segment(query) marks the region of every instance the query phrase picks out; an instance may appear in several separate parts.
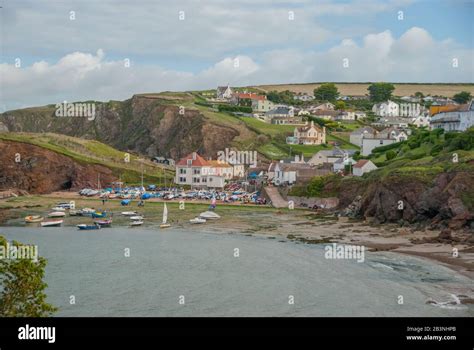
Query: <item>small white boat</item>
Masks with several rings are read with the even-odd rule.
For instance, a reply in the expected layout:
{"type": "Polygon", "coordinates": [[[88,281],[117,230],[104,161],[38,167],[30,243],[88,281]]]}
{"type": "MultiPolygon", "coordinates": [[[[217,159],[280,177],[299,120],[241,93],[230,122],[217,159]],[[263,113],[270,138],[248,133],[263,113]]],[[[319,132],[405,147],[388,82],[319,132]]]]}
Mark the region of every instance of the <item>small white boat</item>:
{"type": "Polygon", "coordinates": [[[207,222],[207,220],[202,218],[197,217],[193,219],[191,219],[188,221],[192,224],[202,224],[207,222]]]}
{"type": "Polygon", "coordinates": [[[121,212],[122,215],[127,216],[133,216],[137,215],[137,213],[132,211],[124,211],[126,212],[121,212]]]}
{"type": "Polygon", "coordinates": [[[57,206],[55,207],[54,207],[50,210],[55,211],[61,211],[65,212],[66,210],[67,209],[61,206],[57,206]]]}
{"type": "Polygon", "coordinates": [[[41,222],[41,226],[44,227],[50,227],[61,226],[61,225],[63,222],[63,220],[47,220],[49,221],[45,221],[41,222]]]}
{"type": "Polygon", "coordinates": [[[142,216],[132,216],[131,215],[130,220],[139,221],[141,221],[145,218],[142,216]]]}
{"type": "Polygon", "coordinates": [[[65,212],[59,211],[55,211],[50,213],[49,212],[48,217],[53,217],[51,218],[58,217],[63,217],[67,214],[65,212]]]}
{"type": "Polygon", "coordinates": [[[205,219],[219,219],[220,217],[221,216],[216,213],[211,211],[207,211],[200,214],[199,217],[205,219]]]}
{"type": "Polygon", "coordinates": [[[69,210],[69,215],[72,216],[77,216],[78,212],[75,210],[71,210],[73,209],[69,210]]]}
{"type": "Polygon", "coordinates": [[[139,226],[143,224],[145,222],[141,221],[133,221],[129,224],[132,226],[139,226]]]}
{"type": "Polygon", "coordinates": [[[166,203],[164,204],[163,217],[162,224],[160,224],[160,228],[168,228],[172,226],[168,223],[167,224],[168,211],[166,203]]]}

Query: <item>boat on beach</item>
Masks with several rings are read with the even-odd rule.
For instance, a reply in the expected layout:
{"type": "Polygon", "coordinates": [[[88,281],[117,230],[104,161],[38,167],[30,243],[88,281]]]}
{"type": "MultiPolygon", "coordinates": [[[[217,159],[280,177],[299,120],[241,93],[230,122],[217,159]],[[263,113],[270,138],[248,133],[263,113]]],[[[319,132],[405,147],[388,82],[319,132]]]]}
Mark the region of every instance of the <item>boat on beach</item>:
{"type": "Polygon", "coordinates": [[[145,222],[141,221],[132,221],[130,224],[130,226],[139,226],[143,224],[145,222]]]}
{"type": "Polygon", "coordinates": [[[41,227],[56,227],[61,226],[61,225],[63,222],[63,220],[47,220],[49,221],[45,221],[41,222],[41,227]]]}
{"type": "Polygon", "coordinates": [[[50,213],[49,212],[48,217],[52,218],[57,217],[63,217],[67,214],[65,212],[61,211],[55,211],[50,213]]]}
{"type": "Polygon", "coordinates": [[[37,223],[42,221],[45,219],[41,216],[37,215],[35,216],[26,216],[25,218],[25,222],[28,223],[37,223]]]}
{"type": "Polygon", "coordinates": [[[143,220],[145,218],[142,216],[130,216],[130,220],[139,221],[143,220]]]}
{"type": "Polygon", "coordinates": [[[94,223],[102,227],[110,227],[112,223],[112,219],[107,219],[109,220],[98,220],[94,221],[94,223]]]}
{"type": "Polygon", "coordinates": [[[76,215],[83,216],[92,216],[92,215],[95,211],[95,209],[88,208],[84,208],[80,210],[76,213],[76,215]]]}
{"type": "Polygon", "coordinates": [[[164,205],[163,213],[163,217],[162,224],[160,224],[160,228],[168,228],[172,226],[168,223],[167,224],[168,215],[168,211],[166,203],[164,205]]]}
{"type": "Polygon", "coordinates": [[[94,218],[105,218],[107,216],[107,212],[105,211],[103,212],[95,212],[90,215],[94,218]]]}
{"type": "Polygon", "coordinates": [[[54,207],[50,210],[55,211],[60,211],[65,212],[66,210],[66,208],[59,206],[55,206],[57,207],[54,207]]]}
{"type": "Polygon", "coordinates": [[[121,215],[128,216],[133,216],[137,215],[137,213],[133,211],[124,211],[126,212],[121,212],[121,215]]]}
{"type": "Polygon", "coordinates": [[[202,218],[197,217],[193,219],[191,219],[188,221],[192,224],[202,224],[207,222],[207,220],[202,218]]]}
{"type": "Polygon", "coordinates": [[[207,211],[200,214],[199,217],[203,219],[220,219],[220,215],[219,215],[216,213],[211,211],[207,211]]]}
{"type": "Polygon", "coordinates": [[[101,227],[101,226],[97,224],[92,225],[82,224],[78,224],[80,225],[76,225],[79,229],[80,230],[93,230],[100,229],[101,227]]]}

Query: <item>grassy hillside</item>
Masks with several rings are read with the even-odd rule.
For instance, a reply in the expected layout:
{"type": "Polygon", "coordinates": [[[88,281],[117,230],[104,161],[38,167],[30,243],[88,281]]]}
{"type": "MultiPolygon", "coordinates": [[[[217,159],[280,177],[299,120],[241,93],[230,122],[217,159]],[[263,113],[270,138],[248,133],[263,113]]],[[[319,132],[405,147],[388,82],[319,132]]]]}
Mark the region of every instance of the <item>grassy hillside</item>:
{"type": "Polygon", "coordinates": [[[125,157],[126,153],[115,149],[107,145],[97,141],[78,138],[58,134],[48,133],[0,133],[0,140],[5,140],[26,143],[35,145],[69,157],[82,164],[100,164],[112,169],[115,175],[120,176],[122,180],[129,184],[137,184],[141,182],[141,170],[143,165],[144,181],[150,183],[159,183],[164,182],[164,175],[169,182],[173,177],[175,172],[169,168],[158,165],[146,159],[142,159],[136,155],[130,153],[130,162],[125,162],[125,157]]]}

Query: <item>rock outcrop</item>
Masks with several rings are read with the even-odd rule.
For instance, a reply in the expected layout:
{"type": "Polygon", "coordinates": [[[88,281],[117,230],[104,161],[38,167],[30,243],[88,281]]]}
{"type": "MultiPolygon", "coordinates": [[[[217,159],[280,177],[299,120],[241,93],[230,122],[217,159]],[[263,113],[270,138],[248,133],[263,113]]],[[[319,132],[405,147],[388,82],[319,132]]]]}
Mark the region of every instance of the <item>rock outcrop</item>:
{"type": "Polygon", "coordinates": [[[109,183],[117,179],[109,168],[95,164],[81,164],[66,156],[34,145],[18,142],[0,141],[0,188],[9,189],[13,192],[21,194],[23,190],[33,194],[51,193],[49,192],[64,190],[77,190],[85,187],[96,188],[99,175],[102,183],[109,183]]]}
{"type": "Polygon", "coordinates": [[[342,185],[339,191],[341,215],[362,218],[369,218],[375,223],[394,222],[410,224],[416,223],[428,225],[434,228],[447,228],[457,230],[463,228],[469,228],[474,229],[474,215],[472,205],[472,198],[474,198],[474,174],[467,171],[441,173],[431,181],[415,176],[408,176],[402,177],[390,176],[370,182],[361,182],[355,187],[353,183],[342,185]]]}

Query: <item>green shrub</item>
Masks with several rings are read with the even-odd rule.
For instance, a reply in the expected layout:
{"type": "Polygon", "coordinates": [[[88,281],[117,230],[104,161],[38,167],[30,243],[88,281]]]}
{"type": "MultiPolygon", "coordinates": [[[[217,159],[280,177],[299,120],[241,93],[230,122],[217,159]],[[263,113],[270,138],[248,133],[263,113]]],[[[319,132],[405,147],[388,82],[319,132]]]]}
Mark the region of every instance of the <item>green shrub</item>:
{"type": "Polygon", "coordinates": [[[389,150],[386,154],[386,158],[387,160],[391,160],[395,158],[396,156],[396,155],[395,151],[391,150],[389,150]]]}

